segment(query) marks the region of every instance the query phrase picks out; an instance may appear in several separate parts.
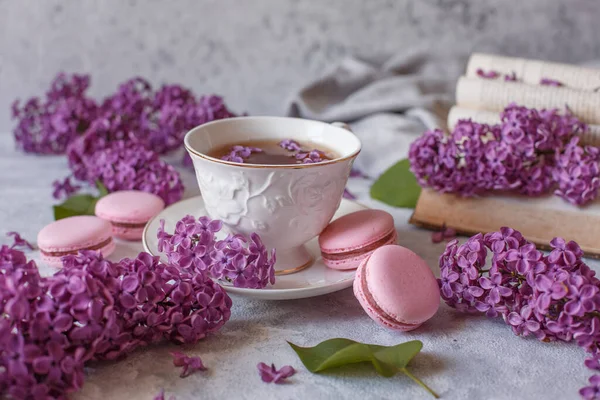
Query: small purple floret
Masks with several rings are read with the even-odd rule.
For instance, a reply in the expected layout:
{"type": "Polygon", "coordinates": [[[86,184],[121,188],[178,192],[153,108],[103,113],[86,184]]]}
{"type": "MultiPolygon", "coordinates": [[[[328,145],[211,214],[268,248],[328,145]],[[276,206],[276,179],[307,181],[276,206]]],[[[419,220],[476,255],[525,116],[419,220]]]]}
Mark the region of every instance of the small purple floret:
{"type": "Polygon", "coordinates": [[[560,81],[548,78],[542,78],[540,81],[540,85],[553,86],[558,87],[565,86],[560,81]]]}
{"type": "Polygon", "coordinates": [[[270,383],[275,383],[277,384],[284,383],[284,380],[294,375],[296,371],[293,367],[287,365],[278,370],[276,369],[274,364],[268,365],[262,362],[257,365],[260,376],[263,382],[270,383]]]}
{"type": "Polygon", "coordinates": [[[489,79],[494,79],[500,76],[500,73],[496,71],[492,70],[488,71],[484,71],[483,69],[477,69],[476,72],[477,75],[482,78],[489,79]]]}
{"type": "Polygon", "coordinates": [[[53,183],[53,198],[58,199],[67,198],[78,191],[82,187],[79,185],[73,185],[71,182],[71,177],[67,177],[62,181],[56,179],[53,183]]]}
{"type": "Polygon", "coordinates": [[[198,371],[205,371],[206,369],[204,366],[200,357],[190,357],[180,352],[172,352],[171,354],[173,357],[173,365],[179,367],[183,367],[180,377],[184,378],[198,371]]]}
{"type": "Polygon", "coordinates": [[[301,150],[301,147],[299,143],[291,139],[285,139],[279,143],[279,146],[287,150],[292,152],[301,150]]]}

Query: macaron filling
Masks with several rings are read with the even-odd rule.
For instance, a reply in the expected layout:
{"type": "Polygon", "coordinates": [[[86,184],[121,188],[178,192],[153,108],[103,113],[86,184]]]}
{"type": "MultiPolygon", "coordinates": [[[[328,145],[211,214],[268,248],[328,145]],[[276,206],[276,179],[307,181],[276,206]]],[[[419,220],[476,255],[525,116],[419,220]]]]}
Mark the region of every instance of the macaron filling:
{"type": "Polygon", "coordinates": [[[110,221],[111,225],[115,227],[126,228],[144,228],[146,224],[146,222],[138,223],[130,223],[122,222],[110,221]]]}
{"type": "Polygon", "coordinates": [[[366,278],[366,265],[363,265],[364,271],[361,275],[361,280],[362,292],[367,302],[374,310],[384,321],[386,323],[391,326],[398,325],[403,325],[409,327],[415,327],[421,324],[414,324],[399,321],[380,308],[375,300],[371,295],[368,289],[366,278]]]}
{"type": "Polygon", "coordinates": [[[392,230],[391,232],[380,239],[366,246],[361,248],[343,252],[338,252],[332,253],[324,251],[321,251],[321,254],[324,259],[331,260],[341,260],[364,254],[373,251],[382,246],[388,243],[393,240],[397,235],[396,231],[392,230]]]}
{"type": "Polygon", "coordinates": [[[78,249],[65,251],[45,251],[40,249],[41,254],[50,257],[60,257],[71,254],[77,254],[77,252],[84,250],[97,250],[109,245],[112,241],[112,237],[110,237],[105,240],[97,244],[78,249]]]}

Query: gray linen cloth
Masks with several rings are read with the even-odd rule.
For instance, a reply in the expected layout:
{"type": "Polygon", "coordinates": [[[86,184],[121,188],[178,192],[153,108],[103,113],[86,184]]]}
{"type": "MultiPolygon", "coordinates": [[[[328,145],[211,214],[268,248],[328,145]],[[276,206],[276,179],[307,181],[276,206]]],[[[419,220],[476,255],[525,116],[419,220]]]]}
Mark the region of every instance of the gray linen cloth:
{"type": "Polygon", "coordinates": [[[465,58],[457,57],[450,61],[437,58],[419,50],[414,50],[391,57],[376,57],[372,58],[354,57],[346,58],[320,78],[306,85],[291,99],[286,115],[332,122],[336,121],[349,122],[353,130],[363,143],[363,149],[355,164],[357,168],[370,177],[376,177],[401,158],[405,157],[410,143],[426,129],[445,126],[445,118],[455,85],[455,79],[464,69],[465,58]]]}

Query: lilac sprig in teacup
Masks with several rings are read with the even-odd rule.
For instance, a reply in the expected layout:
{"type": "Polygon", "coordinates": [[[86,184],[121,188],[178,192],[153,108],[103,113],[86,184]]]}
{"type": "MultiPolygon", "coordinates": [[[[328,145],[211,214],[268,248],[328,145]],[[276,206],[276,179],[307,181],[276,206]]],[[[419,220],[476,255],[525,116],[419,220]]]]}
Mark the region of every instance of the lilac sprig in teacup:
{"type": "Polygon", "coordinates": [[[229,234],[222,240],[217,240],[216,235],[222,228],[222,222],[218,220],[212,220],[205,216],[197,219],[191,215],[187,215],[176,223],[175,230],[172,234],[165,231],[164,220],[160,220],[160,226],[157,233],[159,251],[165,253],[170,264],[182,269],[193,269],[208,274],[211,278],[229,282],[235,287],[261,289],[275,282],[275,249],[268,251],[258,234],[252,233],[248,239],[245,235],[229,234]]]}

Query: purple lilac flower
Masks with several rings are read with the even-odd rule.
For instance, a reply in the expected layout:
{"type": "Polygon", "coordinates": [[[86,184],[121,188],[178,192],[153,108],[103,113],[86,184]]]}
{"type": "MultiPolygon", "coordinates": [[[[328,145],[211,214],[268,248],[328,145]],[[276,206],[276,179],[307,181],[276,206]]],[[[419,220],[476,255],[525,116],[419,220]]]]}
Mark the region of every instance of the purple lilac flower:
{"type": "Polygon", "coordinates": [[[67,177],[62,181],[56,179],[53,183],[53,197],[56,199],[67,198],[78,191],[82,187],[79,185],[73,185],[71,182],[71,177],[67,177]]]}
{"type": "Polygon", "coordinates": [[[35,97],[27,100],[22,107],[18,100],[12,106],[13,118],[19,120],[14,132],[17,145],[25,151],[46,154],[64,153],[68,145],[86,131],[95,120],[110,121],[115,128],[109,135],[108,140],[119,140],[133,138],[149,149],[163,154],[181,146],[185,133],[191,128],[213,120],[236,116],[227,109],[220,96],[195,97],[191,91],[179,85],[165,85],[155,91],[147,80],[137,77],[120,84],[116,92],[97,104],[94,100],[87,97],[86,92],[90,85],[90,78],[86,75],[68,75],[61,73],[55,78],[44,100],[35,97]]]}
{"type": "MultiPolygon", "coordinates": [[[[549,256],[543,257],[533,244],[526,241],[518,231],[505,227],[499,232],[488,233],[483,237],[476,235],[460,246],[456,240],[449,242],[439,261],[440,273],[439,285],[442,297],[448,305],[460,311],[485,313],[489,317],[501,316],[517,336],[532,335],[543,341],[574,341],[593,356],[584,363],[591,369],[600,369],[600,282],[582,259],[583,253],[576,243],[556,237],[551,243],[552,251],[549,256]],[[483,249],[492,250],[491,265],[486,265],[483,249]]],[[[595,378],[589,381],[593,384],[580,391],[585,398],[595,398],[599,381],[595,378]]]]}
{"type": "Polygon", "coordinates": [[[356,200],[357,197],[351,192],[346,188],[345,187],[343,194],[343,198],[351,200],[356,200]]]}
{"type": "Polygon", "coordinates": [[[220,158],[223,160],[238,163],[244,163],[246,158],[247,158],[253,153],[259,153],[264,151],[259,148],[255,147],[235,145],[231,149],[230,153],[220,158]]]}
{"type": "Polygon", "coordinates": [[[191,128],[213,120],[236,116],[228,110],[220,97],[214,96],[203,97],[196,99],[193,93],[188,89],[178,85],[164,85],[155,92],[149,82],[140,77],[135,77],[119,85],[117,92],[103,100],[101,107],[101,118],[113,121],[120,128],[115,131],[110,140],[122,140],[121,132],[143,144],[149,149],[161,154],[171,151],[181,146],[185,134],[191,128]]]}
{"type": "Polygon", "coordinates": [[[279,144],[279,146],[287,150],[292,152],[301,150],[301,146],[300,145],[297,141],[290,139],[284,139],[286,140],[282,140],[279,144]]]}
{"type": "Polygon", "coordinates": [[[500,73],[496,71],[492,70],[488,71],[484,71],[483,69],[477,69],[476,72],[477,76],[487,79],[494,79],[500,76],[500,73]]]}
{"type": "Polygon", "coordinates": [[[539,83],[540,83],[540,85],[554,86],[557,87],[563,86],[563,82],[562,84],[560,81],[548,78],[542,78],[539,83]]]}
{"type": "Polygon", "coordinates": [[[316,149],[309,151],[304,151],[298,152],[295,156],[297,160],[302,160],[303,163],[318,163],[327,160],[326,154],[321,151],[316,149]]]}
{"type": "Polygon", "coordinates": [[[411,170],[422,187],[430,187],[442,193],[457,193],[463,196],[474,196],[496,191],[514,191],[529,196],[539,196],[553,191],[557,195],[574,204],[581,205],[588,203],[597,197],[600,189],[600,149],[593,147],[581,147],[578,141],[579,135],[588,128],[567,111],[561,115],[555,110],[535,110],[511,104],[500,114],[502,123],[490,126],[466,120],[460,121],[451,133],[447,134],[440,130],[428,131],[410,145],[409,156],[411,170]]]}
{"type": "Polygon", "coordinates": [[[432,232],[431,237],[432,244],[433,243],[439,243],[445,240],[446,239],[454,239],[456,236],[456,230],[452,228],[446,227],[444,223],[441,229],[442,230],[432,232]]]}
{"type": "Polygon", "coordinates": [[[190,357],[180,352],[172,352],[171,354],[173,357],[173,365],[179,367],[183,367],[180,377],[184,378],[198,371],[203,371],[207,369],[204,366],[200,357],[190,357]]]}
{"type": "Polygon", "coordinates": [[[352,168],[349,175],[350,177],[365,178],[367,177],[363,172],[355,168],[352,168]]]}
{"type": "MultiPolygon", "coordinates": [[[[164,389],[160,389],[162,390],[155,396],[153,400],[168,400],[165,398],[165,394],[164,389]]],[[[170,400],[176,400],[175,396],[171,396],[167,399],[170,400]]]]}
{"type": "Polygon", "coordinates": [[[11,245],[11,249],[22,247],[27,248],[30,250],[34,249],[33,245],[26,240],[22,238],[20,234],[18,232],[12,231],[11,232],[7,232],[6,236],[14,238],[13,239],[13,244],[11,245]]]}
{"type": "Polygon", "coordinates": [[[165,252],[170,263],[184,270],[189,270],[205,272],[214,279],[225,280],[237,287],[260,289],[275,283],[275,274],[274,267],[276,258],[274,249],[269,253],[258,234],[254,233],[248,238],[238,234],[231,234],[222,240],[217,240],[215,234],[221,230],[223,222],[216,220],[210,220],[207,216],[196,219],[190,215],[177,222],[174,234],[166,233],[163,220],[157,233],[159,251],[165,252]]]}
{"type": "Polygon", "coordinates": [[[591,201],[597,197],[600,186],[600,149],[590,146],[582,147],[578,145],[578,138],[574,138],[566,147],[562,154],[557,155],[556,167],[553,172],[553,176],[558,185],[555,194],[569,202],[578,205],[582,205],[591,201]]]}
{"type": "Polygon", "coordinates": [[[575,266],[577,261],[583,256],[583,253],[579,246],[573,241],[567,242],[563,239],[558,237],[553,239],[550,243],[551,248],[553,249],[548,257],[548,261],[568,268],[575,266]]]}
{"type": "Polygon", "coordinates": [[[519,312],[512,312],[508,314],[507,318],[507,322],[513,327],[513,331],[518,335],[528,336],[531,333],[535,333],[540,330],[540,323],[532,318],[533,314],[532,308],[527,305],[521,308],[519,312]]]}
{"type": "MultiPolygon", "coordinates": [[[[4,316],[0,321],[0,391],[12,398],[64,398],[69,393],[81,388],[84,378],[84,363],[94,359],[118,359],[140,346],[167,339],[176,343],[193,343],[218,330],[230,317],[231,300],[221,287],[204,275],[202,271],[185,271],[163,263],[148,253],[141,253],[134,259],[124,259],[117,263],[110,262],[93,250],[63,257],[63,267],[53,277],[41,278],[34,261],[27,261],[24,254],[3,245],[0,249],[0,312],[4,316]]],[[[185,364],[184,375],[203,367],[198,359],[179,359],[185,364]]]]}
{"type": "Polygon", "coordinates": [[[105,126],[99,127],[96,121],[87,133],[68,149],[69,163],[74,175],[78,179],[92,183],[98,180],[111,192],[122,190],[139,190],[153,193],[161,197],[167,204],[171,204],[181,199],[184,188],[182,180],[178,172],[170,165],[161,160],[157,153],[146,149],[146,147],[132,139],[126,141],[122,140],[113,141],[104,148],[94,150],[93,148],[98,145],[95,128],[102,129],[110,129],[105,126]]]}
{"type": "Polygon", "coordinates": [[[579,392],[583,399],[588,400],[594,400],[600,398],[600,375],[594,375],[589,378],[590,385],[582,388],[579,392]]]}
{"type": "Polygon", "coordinates": [[[12,117],[17,120],[17,125],[14,130],[14,135],[17,147],[28,153],[51,154],[59,154],[64,153],[68,144],[84,132],[97,115],[98,107],[94,100],[87,97],[86,92],[90,84],[90,76],[84,75],[59,73],[52,82],[51,86],[44,99],[33,97],[22,104],[17,99],[12,106],[12,117]]]}
{"type": "Polygon", "coordinates": [[[281,367],[278,371],[272,363],[271,366],[261,362],[257,366],[260,376],[263,382],[270,383],[274,383],[278,384],[280,383],[284,383],[284,380],[294,375],[296,371],[294,368],[288,365],[281,367]]]}
{"type": "Polygon", "coordinates": [[[518,80],[516,75],[516,71],[515,73],[514,71],[509,74],[505,74],[504,76],[504,80],[508,82],[515,82],[518,80]]]}

